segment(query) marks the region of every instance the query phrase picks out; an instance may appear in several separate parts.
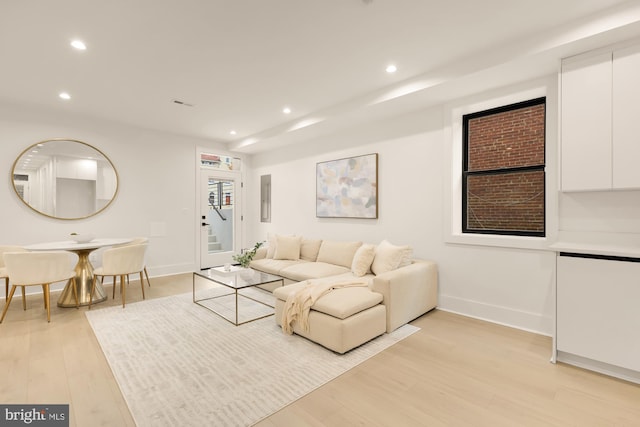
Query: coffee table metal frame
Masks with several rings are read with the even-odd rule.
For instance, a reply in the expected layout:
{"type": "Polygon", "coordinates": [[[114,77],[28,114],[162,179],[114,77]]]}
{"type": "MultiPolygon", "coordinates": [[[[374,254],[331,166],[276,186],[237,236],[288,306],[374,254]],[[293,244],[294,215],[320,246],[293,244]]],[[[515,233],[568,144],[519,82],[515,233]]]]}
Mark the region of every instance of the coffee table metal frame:
{"type": "Polygon", "coordinates": [[[284,286],[284,280],[282,277],[250,269],[245,270],[241,272],[221,273],[213,269],[209,269],[198,272],[193,272],[192,283],[193,289],[193,302],[205,308],[236,326],[244,324],[267,317],[274,315],[274,313],[256,317],[240,322],[238,314],[238,297],[242,297],[263,305],[273,308],[275,307],[246,295],[239,293],[240,290],[277,282],[281,282],[281,286],[284,286]],[[233,290],[233,292],[198,299],[196,296],[196,276],[205,279],[233,290]],[[230,319],[221,313],[201,302],[224,297],[231,295],[235,295],[235,320],[230,319]]]}

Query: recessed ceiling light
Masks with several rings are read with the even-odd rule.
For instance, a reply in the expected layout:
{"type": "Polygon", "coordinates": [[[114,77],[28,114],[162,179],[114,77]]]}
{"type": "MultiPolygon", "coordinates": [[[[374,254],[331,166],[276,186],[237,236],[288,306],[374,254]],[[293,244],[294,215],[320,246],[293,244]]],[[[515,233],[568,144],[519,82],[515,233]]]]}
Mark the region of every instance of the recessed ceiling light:
{"type": "Polygon", "coordinates": [[[70,43],[71,45],[71,46],[78,50],[86,50],[86,46],[85,43],[80,40],[74,40],[70,43]]]}
{"type": "Polygon", "coordinates": [[[232,135],[236,135],[238,133],[234,130],[231,130],[229,133],[232,135]]]}
{"type": "Polygon", "coordinates": [[[71,95],[66,92],[62,92],[58,94],[61,99],[67,100],[71,99],[71,95]]]}
{"type": "Polygon", "coordinates": [[[283,110],[282,110],[284,114],[289,114],[291,113],[291,109],[288,107],[284,107],[283,110]]]}
{"type": "Polygon", "coordinates": [[[386,67],[386,72],[389,73],[394,73],[398,70],[397,69],[396,65],[392,64],[391,64],[386,67]]]}

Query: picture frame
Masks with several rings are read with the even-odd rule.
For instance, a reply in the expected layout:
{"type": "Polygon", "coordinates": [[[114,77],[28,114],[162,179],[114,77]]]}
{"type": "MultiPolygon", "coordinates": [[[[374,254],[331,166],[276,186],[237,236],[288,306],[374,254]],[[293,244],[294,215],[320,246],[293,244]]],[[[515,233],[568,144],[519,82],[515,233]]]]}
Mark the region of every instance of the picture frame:
{"type": "Polygon", "coordinates": [[[378,219],[378,153],[364,155],[316,163],[316,218],[355,218],[378,219]]]}

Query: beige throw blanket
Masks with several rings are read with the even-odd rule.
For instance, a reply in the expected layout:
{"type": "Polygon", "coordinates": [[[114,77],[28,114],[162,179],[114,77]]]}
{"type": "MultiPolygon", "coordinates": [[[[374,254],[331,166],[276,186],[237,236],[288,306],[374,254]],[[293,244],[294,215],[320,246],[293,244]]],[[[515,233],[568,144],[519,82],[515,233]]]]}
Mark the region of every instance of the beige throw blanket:
{"type": "Polygon", "coordinates": [[[306,285],[300,289],[288,295],[282,315],[281,321],[283,332],[290,335],[293,333],[293,324],[297,322],[304,332],[309,332],[309,327],[308,320],[310,309],[319,298],[336,289],[357,286],[361,287],[368,286],[367,282],[363,281],[354,281],[334,283],[315,283],[307,281],[306,285]]]}

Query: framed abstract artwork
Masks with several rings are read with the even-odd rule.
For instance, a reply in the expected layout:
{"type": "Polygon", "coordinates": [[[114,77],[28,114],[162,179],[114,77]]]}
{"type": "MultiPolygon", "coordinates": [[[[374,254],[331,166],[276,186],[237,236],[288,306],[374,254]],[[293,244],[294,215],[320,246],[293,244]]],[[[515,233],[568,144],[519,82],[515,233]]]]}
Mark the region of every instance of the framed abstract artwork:
{"type": "Polygon", "coordinates": [[[378,166],[378,153],[316,163],[316,218],[365,218],[374,219],[378,217],[378,166]]]}

